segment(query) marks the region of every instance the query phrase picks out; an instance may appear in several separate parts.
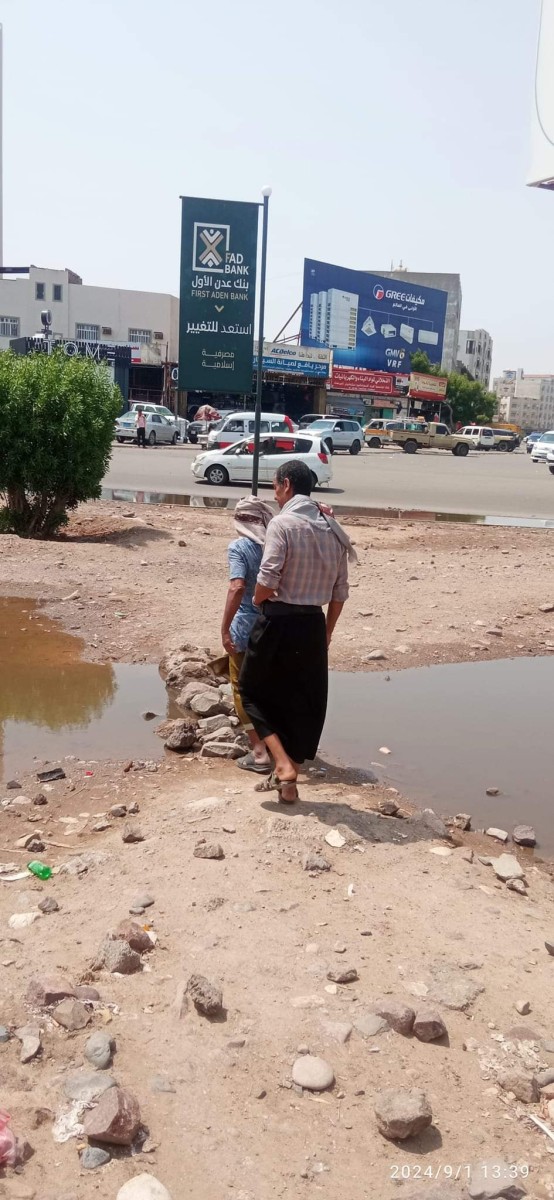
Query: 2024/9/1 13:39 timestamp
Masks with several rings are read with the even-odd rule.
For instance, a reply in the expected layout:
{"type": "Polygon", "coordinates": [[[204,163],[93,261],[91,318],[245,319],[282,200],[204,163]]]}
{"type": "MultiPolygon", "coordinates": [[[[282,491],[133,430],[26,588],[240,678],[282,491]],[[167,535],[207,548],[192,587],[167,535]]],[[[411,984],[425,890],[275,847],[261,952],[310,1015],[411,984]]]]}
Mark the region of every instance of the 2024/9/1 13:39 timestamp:
{"type": "Polygon", "coordinates": [[[483,1181],[528,1179],[531,1168],[526,1164],[487,1163],[483,1162],[475,1166],[469,1163],[457,1164],[441,1164],[425,1167],[415,1164],[393,1164],[389,1167],[391,1180],[434,1180],[441,1179],[455,1180],[482,1179],[483,1181]]]}

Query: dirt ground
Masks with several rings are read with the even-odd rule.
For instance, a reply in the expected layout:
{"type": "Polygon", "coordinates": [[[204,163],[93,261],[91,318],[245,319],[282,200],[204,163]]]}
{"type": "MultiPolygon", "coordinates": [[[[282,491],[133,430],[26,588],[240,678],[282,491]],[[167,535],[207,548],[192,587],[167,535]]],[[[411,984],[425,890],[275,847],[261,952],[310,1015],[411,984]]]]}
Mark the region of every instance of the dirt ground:
{"type": "MultiPolygon", "coordinates": [[[[507,1066],[528,1077],[554,1067],[551,991],[553,962],[543,944],[554,937],[552,875],[527,851],[516,850],[530,888],[526,897],[508,889],[478,857],[502,853],[499,843],[469,833],[445,840],[402,800],[406,818],[386,818],[374,811],[389,792],[338,770],[301,779],[301,803],[289,810],[254,792],[255,779],[226,764],[173,756],[147,768],[65,761],[66,779],[42,787],[33,776],[19,779],[23,788],[5,793],[0,814],[0,860],[22,866],[30,856],[15,845],[26,832],[40,831],[55,874],[50,881],[0,879],[0,1021],[13,1035],[0,1047],[1,1105],[10,1111],[14,1133],[29,1140],[34,1152],[19,1174],[0,1171],[0,1196],[23,1200],[115,1200],[123,1183],[146,1171],[166,1185],[172,1200],[259,1200],[316,1195],[353,1200],[468,1200],[469,1195],[554,1197],[554,1142],[529,1120],[532,1113],[554,1130],[547,1094],[525,1104],[497,1082],[507,1066]],[[111,1075],[139,1102],[146,1137],[94,1172],[81,1169],[79,1136],[60,1143],[54,1136],[69,1105],[62,1091],[70,1075],[85,1068],[84,1043],[97,1028],[116,1039],[111,1075]],[[61,972],[100,991],[86,1029],[70,1033],[24,1000],[30,978],[61,972]],[[91,969],[101,943],[146,890],[155,902],[136,918],[158,936],[139,973],[126,976],[91,969]],[[434,1114],[431,1128],[405,1142],[387,1140],[378,1132],[373,1105],[381,1088],[423,1088],[434,1114]],[[383,997],[439,1010],[448,1035],[431,1044],[388,1030],[366,1037],[360,1029],[374,1002],[383,997]],[[320,1095],[292,1085],[292,1065],[306,1050],[330,1063],[336,1082],[320,1095]],[[191,973],[203,974],[223,991],[223,1014],[209,1020],[182,993],[191,973]],[[491,1159],[504,1162],[504,1190],[479,1191],[467,1182],[473,1165],[491,1159]],[[42,1054],[23,1065],[14,1031],[29,1022],[41,1026],[42,1054]],[[130,819],[145,840],[129,845],[121,839],[127,818],[103,817],[113,804],[140,807],[130,819]],[[60,908],[17,930],[7,922],[16,914],[34,912],[45,897],[54,897],[60,908]],[[221,844],[225,857],[213,861],[193,856],[200,837],[221,844]],[[331,869],[305,871],[303,856],[320,851],[331,869]],[[354,967],[359,977],[348,985],[330,981],[327,974],[354,967]],[[332,847],[324,838],[338,828],[344,844],[332,847]],[[48,804],[21,803],[41,790],[48,804]]],[[[379,522],[352,529],[360,557],[349,604],[333,644],[332,665],[339,669],[373,669],[544,651],[554,638],[554,616],[538,609],[554,598],[551,564],[554,543],[549,533],[379,522]],[[363,658],[376,649],[387,657],[367,664],[363,658]]],[[[185,639],[216,647],[226,585],[225,548],[233,529],[229,513],[124,509],[100,503],[81,510],[63,542],[30,545],[15,538],[1,539],[2,593],[41,598],[65,627],[85,638],[89,658],[155,662],[166,646],[185,639]]]]}
{"type": "MultiPolygon", "coordinates": [[[[366,525],[348,525],[359,555],[359,565],[351,570],[351,596],[332,642],[331,667],[342,670],[397,668],[435,663],[545,653],[554,647],[554,613],[541,613],[539,606],[554,600],[554,539],[549,531],[369,520],[366,525]],[[365,661],[374,650],[383,653],[383,659],[365,661]]],[[[232,514],[226,510],[190,510],[174,507],[124,506],[99,502],[80,508],[63,541],[32,544],[14,537],[3,537],[0,593],[43,598],[49,615],[62,619],[64,626],[87,640],[87,656],[94,660],[157,661],[164,647],[183,637],[216,647],[226,589],[226,546],[234,535],[232,514]]]]}

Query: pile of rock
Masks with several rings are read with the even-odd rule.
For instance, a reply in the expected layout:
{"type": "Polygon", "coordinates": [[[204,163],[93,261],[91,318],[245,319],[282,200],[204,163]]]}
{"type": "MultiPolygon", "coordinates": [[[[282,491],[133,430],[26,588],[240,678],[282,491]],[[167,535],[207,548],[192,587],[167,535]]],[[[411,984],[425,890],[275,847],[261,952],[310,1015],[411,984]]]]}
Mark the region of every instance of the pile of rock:
{"type": "Polygon", "coordinates": [[[246,750],[244,738],[237,730],[239,723],[235,714],[231,686],[213,673],[209,652],[184,642],[178,649],[167,654],[160,663],[160,672],[180,709],[185,714],[183,718],[164,722],[155,731],[164,739],[165,747],[176,752],[198,752],[202,758],[239,758],[246,750]]]}

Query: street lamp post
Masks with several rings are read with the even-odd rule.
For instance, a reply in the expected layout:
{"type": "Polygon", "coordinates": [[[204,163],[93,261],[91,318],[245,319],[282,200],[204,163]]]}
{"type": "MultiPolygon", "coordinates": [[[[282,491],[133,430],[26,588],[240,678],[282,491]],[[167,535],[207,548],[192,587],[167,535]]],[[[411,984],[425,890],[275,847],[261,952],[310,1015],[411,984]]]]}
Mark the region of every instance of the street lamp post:
{"type": "Polygon", "coordinates": [[[272,191],[271,187],[264,187],[262,191],[263,201],[263,220],[259,311],[257,374],[255,414],[254,447],[252,482],[252,494],[257,497],[258,491],[261,417],[264,328],[266,276],[267,248],[268,220],[268,210],[269,200],[272,191]]]}

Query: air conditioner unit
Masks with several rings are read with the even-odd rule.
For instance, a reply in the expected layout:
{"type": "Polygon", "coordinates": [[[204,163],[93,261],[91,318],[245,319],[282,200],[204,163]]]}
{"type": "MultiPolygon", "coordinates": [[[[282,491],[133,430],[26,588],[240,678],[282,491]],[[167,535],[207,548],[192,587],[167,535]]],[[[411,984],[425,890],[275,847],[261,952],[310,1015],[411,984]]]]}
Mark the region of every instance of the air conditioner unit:
{"type": "Polygon", "coordinates": [[[370,313],[366,319],[361,327],[364,334],[369,337],[376,334],[376,329],[374,321],[370,313]]]}
{"type": "Polygon", "coordinates": [[[402,323],[400,327],[400,334],[401,338],[410,344],[413,344],[415,329],[408,324],[402,323]]]}
{"type": "Polygon", "coordinates": [[[419,330],[418,335],[418,339],[419,343],[428,345],[437,346],[439,338],[438,332],[423,330],[419,330]]]}
{"type": "Polygon", "coordinates": [[[396,327],[391,324],[384,323],[381,327],[381,333],[384,338],[391,338],[396,337],[397,332],[396,327]]]}
{"type": "Polygon", "coordinates": [[[163,331],[157,331],[153,333],[154,340],[158,341],[163,340],[164,336],[163,331]]]}
{"type": "Polygon", "coordinates": [[[112,334],[112,328],[110,327],[102,327],[102,335],[105,336],[111,336],[112,334]]]}

